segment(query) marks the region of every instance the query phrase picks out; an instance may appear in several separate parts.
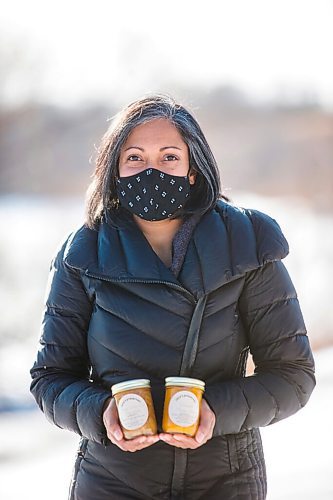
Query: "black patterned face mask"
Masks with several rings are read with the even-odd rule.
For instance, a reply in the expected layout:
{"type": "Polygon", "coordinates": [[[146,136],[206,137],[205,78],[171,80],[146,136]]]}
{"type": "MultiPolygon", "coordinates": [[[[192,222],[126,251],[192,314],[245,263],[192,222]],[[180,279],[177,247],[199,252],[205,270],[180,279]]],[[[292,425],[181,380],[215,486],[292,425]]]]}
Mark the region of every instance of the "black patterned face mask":
{"type": "Polygon", "coordinates": [[[153,168],[149,168],[134,175],[127,177],[120,177],[117,181],[117,192],[120,204],[123,207],[142,218],[149,221],[155,221],[167,219],[173,215],[177,209],[182,208],[189,197],[190,187],[190,183],[187,176],[177,176],[168,174],[153,168]]]}

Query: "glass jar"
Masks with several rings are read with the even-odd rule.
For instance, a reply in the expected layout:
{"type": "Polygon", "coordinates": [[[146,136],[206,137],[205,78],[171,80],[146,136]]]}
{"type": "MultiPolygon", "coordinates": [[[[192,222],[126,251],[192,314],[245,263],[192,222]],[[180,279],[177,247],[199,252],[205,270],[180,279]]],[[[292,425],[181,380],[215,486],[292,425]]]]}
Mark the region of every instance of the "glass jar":
{"type": "Polygon", "coordinates": [[[111,390],[116,402],[120,423],[125,439],[129,440],[141,435],[153,435],[157,433],[157,426],[150,386],[150,380],[146,379],[135,379],[116,384],[111,387],[111,390]]]}
{"type": "Polygon", "coordinates": [[[165,380],[166,390],[164,404],[162,428],[165,433],[182,433],[192,437],[195,435],[199,425],[201,402],[205,386],[204,382],[198,379],[183,377],[167,377],[165,380]]]}

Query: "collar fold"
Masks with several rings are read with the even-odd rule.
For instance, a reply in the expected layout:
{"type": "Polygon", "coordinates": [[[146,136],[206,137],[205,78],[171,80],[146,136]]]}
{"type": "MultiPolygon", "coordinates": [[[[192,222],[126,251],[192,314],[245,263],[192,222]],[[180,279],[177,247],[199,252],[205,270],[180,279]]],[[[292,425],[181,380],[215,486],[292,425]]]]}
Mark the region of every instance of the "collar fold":
{"type": "Polygon", "coordinates": [[[116,228],[106,221],[102,221],[97,231],[83,226],[69,239],[64,257],[67,264],[86,273],[95,274],[106,279],[117,280],[160,282],[175,284],[184,288],[197,298],[209,293],[226,283],[270,261],[281,259],[288,253],[288,245],[276,221],[261,212],[241,209],[220,201],[215,208],[204,215],[193,230],[178,278],[167,268],[154,251],[134,220],[116,228]]]}

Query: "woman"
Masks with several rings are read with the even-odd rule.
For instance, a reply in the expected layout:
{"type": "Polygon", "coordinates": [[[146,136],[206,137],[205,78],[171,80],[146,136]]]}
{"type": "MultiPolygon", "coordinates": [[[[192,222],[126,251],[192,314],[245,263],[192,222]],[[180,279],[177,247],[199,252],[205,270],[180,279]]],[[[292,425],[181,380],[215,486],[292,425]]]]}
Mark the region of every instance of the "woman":
{"type": "Polygon", "coordinates": [[[315,385],[313,360],[295,290],[281,259],[288,254],[288,245],[277,223],[260,211],[239,209],[221,197],[218,169],[214,157],[198,124],[188,111],[168,97],[157,95],[136,101],[123,110],[104,137],[100,147],[93,181],[88,194],[86,223],[68,238],[52,263],[49,291],[37,359],[32,369],[31,391],[48,419],[60,427],[72,430],[82,436],[72,479],[70,498],[78,500],[135,499],[264,499],[266,495],[265,463],[258,428],[288,417],[305,405],[315,385]],[[206,384],[198,431],[193,438],[180,434],[165,434],[160,428],[163,405],[165,377],[180,374],[204,380],[206,384]],[[157,435],[124,440],[110,388],[114,383],[139,378],[150,379],[159,429],[157,435]],[[187,338],[195,330],[199,335],[190,360],[184,351],[187,338]],[[255,375],[245,376],[245,370],[249,349],[255,362],[255,375]]]}

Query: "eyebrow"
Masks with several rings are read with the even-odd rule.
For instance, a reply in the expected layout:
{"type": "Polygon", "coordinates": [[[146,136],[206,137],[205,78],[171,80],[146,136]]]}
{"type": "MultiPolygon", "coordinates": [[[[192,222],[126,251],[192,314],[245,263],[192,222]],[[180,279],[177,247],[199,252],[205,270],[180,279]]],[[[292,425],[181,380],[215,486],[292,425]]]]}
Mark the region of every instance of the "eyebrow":
{"type": "MultiPolygon", "coordinates": [[[[160,148],[160,151],[164,151],[163,150],[172,148],[173,149],[182,150],[182,149],[176,146],[167,146],[160,148]]],[[[138,149],[144,152],[144,149],[138,146],[131,146],[127,148],[123,151],[126,151],[130,149],[138,149]]]]}

